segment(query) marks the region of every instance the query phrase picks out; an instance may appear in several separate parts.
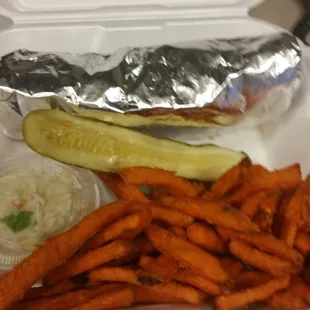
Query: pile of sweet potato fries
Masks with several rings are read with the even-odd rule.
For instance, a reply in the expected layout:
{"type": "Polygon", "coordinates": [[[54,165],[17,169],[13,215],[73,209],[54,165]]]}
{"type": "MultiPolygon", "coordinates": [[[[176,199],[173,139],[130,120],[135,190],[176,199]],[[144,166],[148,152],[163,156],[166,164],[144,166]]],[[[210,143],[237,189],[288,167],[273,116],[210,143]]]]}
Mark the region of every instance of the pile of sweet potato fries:
{"type": "Polygon", "coordinates": [[[217,181],[210,185],[182,179],[167,171],[142,167],[124,168],[118,174],[96,173],[116,195],[119,201],[103,206],[84,218],[76,225],[64,233],[48,240],[44,245],[39,247],[26,259],[0,278],[0,309],[25,310],[69,309],[90,310],[120,308],[138,304],[166,303],[175,304],[187,303],[197,305],[208,303],[221,310],[242,307],[254,302],[266,302],[268,307],[278,309],[300,309],[310,302],[310,265],[308,259],[310,245],[310,177],[303,181],[298,164],[272,172],[259,165],[255,165],[246,160],[227,172],[217,181]],[[142,185],[151,187],[150,193],[146,194],[139,189],[142,185]],[[43,287],[31,287],[40,280],[43,287]]]}

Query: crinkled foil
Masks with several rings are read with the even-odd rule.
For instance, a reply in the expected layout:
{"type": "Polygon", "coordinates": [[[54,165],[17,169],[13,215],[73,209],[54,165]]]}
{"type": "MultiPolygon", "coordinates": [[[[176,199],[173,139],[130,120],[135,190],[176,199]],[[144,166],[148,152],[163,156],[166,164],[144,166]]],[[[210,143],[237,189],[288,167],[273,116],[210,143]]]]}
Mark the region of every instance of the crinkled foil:
{"type": "Polygon", "coordinates": [[[50,53],[19,50],[2,57],[0,68],[0,99],[4,105],[2,113],[2,123],[5,129],[10,131],[11,120],[21,118],[31,110],[38,108],[60,108],[72,113],[130,127],[153,125],[209,127],[236,125],[242,124],[256,125],[276,117],[288,109],[300,80],[300,70],[301,50],[295,37],[286,33],[279,33],[268,36],[225,40],[215,40],[187,43],[177,47],[167,46],[122,49],[109,56],[94,54],[81,55],[65,53],[50,53]],[[5,113],[10,113],[10,120],[3,118],[5,113]]]}

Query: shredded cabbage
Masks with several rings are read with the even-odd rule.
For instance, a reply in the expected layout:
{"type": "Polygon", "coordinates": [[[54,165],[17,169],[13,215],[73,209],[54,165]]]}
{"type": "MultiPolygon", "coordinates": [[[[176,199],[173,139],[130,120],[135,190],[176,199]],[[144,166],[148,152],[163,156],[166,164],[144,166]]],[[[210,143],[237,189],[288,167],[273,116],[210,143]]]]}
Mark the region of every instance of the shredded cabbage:
{"type": "Polygon", "coordinates": [[[13,232],[5,223],[5,221],[0,221],[0,238],[5,241],[21,249],[29,250],[33,249],[35,245],[41,243],[48,237],[64,231],[73,225],[87,214],[87,202],[85,197],[83,197],[81,185],[76,177],[64,169],[53,170],[41,167],[40,169],[36,168],[17,169],[8,174],[4,177],[0,178],[0,220],[12,214],[17,214],[22,211],[28,211],[33,212],[29,226],[18,232],[13,232]]]}

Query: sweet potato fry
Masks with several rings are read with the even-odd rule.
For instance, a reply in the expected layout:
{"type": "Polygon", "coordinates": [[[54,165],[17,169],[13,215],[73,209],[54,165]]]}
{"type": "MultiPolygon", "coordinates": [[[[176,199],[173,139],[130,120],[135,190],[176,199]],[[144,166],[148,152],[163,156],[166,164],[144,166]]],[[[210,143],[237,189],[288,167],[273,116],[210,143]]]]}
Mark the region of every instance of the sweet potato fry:
{"type": "Polygon", "coordinates": [[[273,279],[264,284],[251,288],[238,292],[233,293],[229,295],[224,295],[216,297],[215,302],[218,310],[225,310],[237,308],[245,306],[253,302],[259,301],[263,301],[269,298],[273,294],[286,288],[289,286],[289,277],[283,277],[281,278],[273,279]]]}
{"type": "Polygon", "coordinates": [[[165,189],[167,191],[174,196],[187,197],[196,197],[199,193],[196,188],[192,185],[190,181],[180,178],[176,176],[171,172],[166,171],[161,169],[144,167],[134,167],[132,168],[124,168],[120,170],[120,174],[124,181],[127,183],[135,185],[163,186],[165,189]]]}
{"type": "Polygon", "coordinates": [[[240,211],[247,215],[250,219],[252,219],[258,211],[260,204],[261,201],[265,199],[268,194],[268,192],[262,191],[261,192],[253,193],[253,194],[248,196],[244,201],[241,206],[240,211]]]}
{"type": "Polygon", "coordinates": [[[247,182],[247,181],[257,177],[259,176],[260,177],[269,176],[267,175],[271,172],[270,171],[261,165],[257,164],[253,164],[253,165],[248,166],[247,172],[245,174],[245,182],[247,182]]]}
{"type": "Polygon", "coordinates": [[[133,242],[137,249],[137,252],[142,255],[148,255],[153,253],[157,251],[156,250],[150,241],[146,239],[144,235],[140,236],[138,236],[133,242]]]}
{"type": "Polygon", "coordinates": [[[277,191],[279,192],[273,192],[266,196],[264,200],[260,202],[259,207],[257,212],[254,216],[253,218],[253,222],[257,224],[262,232],[271,233],[274,221],[275,215],[277,211],[280,200],[282,196],[282,191],[277,191]]]}
{"type": "Polygon", "coordinates": [[[260,208],[267,211],[269,213],[273,214],[277,211],[278,205],[283,195],[284,194],[280,191],[276,191],[274,192],[269,192],[269,193],[265,198],[264,200],[260,202],[260,208]]]}
{"type": "Polygon", "coordinates": [[[240,185],[241,181],[242,183],[242,178],[244,174],[244,170],[250,165],[246,164],[248,163],[242,162],[241,163],[235,166],[230,169],[219,178],[211,187],[211,191],[212,195],[215,199],[219,199],[221,198],[228,193],[233,189],[240,185]]]}
{"type": "Polygon", "coordinates": [[[169,195],[169,192],[162,187],[154,187],[151,192],[149,196],[153,201],[158,202],[160,198],[160,197],[169,195]]]}
{"type": "Polygon", "coordinates": [[[295,246],[303,255],[307,255],[310,251],[310,235],[307,233],[300,231],[299,231],[296,236],[295,242],[295,246]]]}
{"type": "Polygon", "coordinates": [[[221,293],[221,287],[215,283],[200,276],[195,274],[188,270],[181,270],[179,267],[177,262],[161,254],[156,260],[152,258],[146,257],[141,257],[140,262],[140,267],[145,269],[152,273],[152,272],[158,275],[163,275],[163,273],[167,280],[169,276],[170,280],[171,279],[177,280],[178,282],[188,284],[201,290],[211,295],[217,295],[221,293]]]}
{"type": "Polygon", "coordinates": [[[146,271],[151,275],[153,275],[157,277],[163,281],[167,282],[173,279],[174,279],[175,276],[178,270],[177,268],[168,268],[156,262],[154,258],[146,256],[141,256],[140,259],[139,264],[140,268],[146,271]]]}
{"type": "Polygon", "coordinates": [[[177,226],[171,226],[168,228],[170,232],[174,233],[179,236],[186,238],[186,231],[183,227],[177,226]]]}
{"type": "Polygon", "coordinates": [[[291,278],[289,290],[294,294],[298,296],[304,301],[308,303],[310,303],[310,286],[305,283],[301,278],[297,276],[296,276],[291,277],[291,278]]]}
{"type": "Polygon", "coordinates": [[[195,188],[196,192],[198,197],[202,195],[205,191],[205,189],[206,189],[204,184],[202,182],[196,181],[191,181],[192,186],[195,188]]]}
{"type": "Polygon", "coordinates": [[[157,264],[166,268],[173,272],[177,272],[179,270],[179,266],[178,262],[166,256],[162,255],[161,255],[155,259],[157,264]]]}
{"type": "Polygon", "coordinates": [[[135,302],[139,304],[151,304],[155,303],[156,304],[160,303],[169,304],[175,304],[184,303],[184,301],[175,297],[176,294],[173,294],[173,296],[169,295],[166,293],[161,292],[159,289],[155,290],[151,287],[143,286],[137,286],[136,291],[136,293],[135,302]]]}
{"type": "Polygon", "coordinates": [[[304,261],[302,255],[292,247],[288,245],[285,241],[277,238],[270,234],[256,233],[240,233],[240,232],[225,228],[218,228],[219,235],[224,235],[229,238],[237,237],[237,238],[242,240],[247,243],[261,250],[275,255],[291,261],[297,266],[302,267],[304,261]]]}
{"type": "Polygon", "coordinates": [[[273,277],[269,274],[259,271],[243,271],[243,272],[239,274],[239,276],[235,278],[234,285],[234,289],[238,291],[250,288],[264,284],[272,279],[273,277]]]}
{"type": "Polygon", "coordinates": [[[303,230],[309,233],[310,233],[310,200],[308,195],[306,194],[303,200],[302,211],[302,220],[303,224],[302,229],[303,230]]]}
{"type": "Polygon", "coordinates": [[[227,252],[228,251],[228,247],[226,243],[222,239],[215,230],[209,227],[205,224],[199,223],[196,222],[188,226],[187,229],[186,234],[188,239],[197,245],[203,248],[212,252],[222,254],[227,252]]]}
{"type": "Polygon", "coordinates": [[[106,225],[129,213],[140,211],[142,207],[128,202],[120,200],[120,201],[101,207],[82,219],[78,224],[65,232],[48,240],[44,245],[38,248],[29,256],[7,273],[0,278],[0,310],[5,309],[21,298],[26,291],[30,288],[38,281],[70,257],[90,238],[97,232],[106,225]]]}
{"type": "Polygon", "coordinates": [[[300,271],[300,267],[296,267],[293,263],[277,257],[266,253],[254,248],[240,240],[232,238],[230,245],[230,250],[233,255],[238,258],[244,263],[266,272],[274,276],[282,276],[290,274],[294,274],[300,271]]]}
{"type": "Polygon", "coordinates": [[[230,278],[230,279],[234,279],[238,277],[241,273],[243,271],[243,267],[241,263],[239,261],[229,257],[219,257],[218,259],[221,265],[225,271],[229,274],[230,278]]]}
{"type": "Polygon", "coordinates": [[[177,282],[188,284],[192,286],[201,290],[202,291],[207,293],[211,295],[218,295],[222,293],[221,289],[219,285],[196,274],[195,274],[188,270],[182,270],[175,275],[175,280],[179,281],[177,282]]]}
{"type": "Polygon", "coordinates": [[[272,229],[272,233],[278,238],[281,238],[282,228],[284,220],[284,215],[286,206],[289,202],[293,195],[295,191],[295,189],[291,189],[291,190],[284,190],[278,206],[277,211],[275,214],[274,221],[272,229]]]}
{"type": "Polygon", "coordinates": [[[278,292],[274,294],[267,300],[267,304],[270,309],[288,310],[297,309],[304,309],[306,305],[304,301],[297,295],[293,293],[289,290],[285,290],[285,291],[278,292]]]}
{"type": "Polygon", "coordinates": [[[153,221],[154,220],[160,221],[170,225],[174,225],[178,226],[185,227],[193,223],[194,219],[192,216],[183,213],[177,210],[167,208],[155,205],[151,205],[153,221]]]}
{"type": "Polygon", "coordinates": [[[209,201],[211,200],[212,201],[216,200],[214,196],[213,198],[213,194],[209,191],[205,191],[202,195],[201,198],[205,200],[209,200],[209,201]]]}
{"type": "Polygon", "coordinates": [[[66,310],[72,307],[74,307],[90,300],[98,295],[103,293],[108,292],[114,289],[121,289],[123,286],[123,284],[119,285],[120,284],[110,284],[98,286],[92,289],[82,289],[73,291],[55,296],[29,301],[25,301],[20,302],[13,306],[10,310],[49,310],[53,309],[62,310],[66,310]]]}
{"type": "Polygon", "coordinates": [[[266,190],[292,189],[296,188],[301,182],[301,172],[299,163],[286,168],[267,173],[263,173],[255,176],[236,190],[233,194],[232,199],[229,201],[232,203],[241,202],[251,194],[255,192],[266,190]]]}
{"type": "Polygon", "coordinates": [[[228,276],[221,266],[217,259],[207,253],[198,247],[192,244],[183,238],[178,236],[159,226],[152,223],[146,230],[146,236],[161,253],[175,260],[201,276],[219,283],[225,282],[227,280],[228,276]]]}
{"type": "MultiPolygon", "coordinates": [[[[83,250],[86,251],[98,248],[108,242],[117,239],[132,239],[141,233],[145,227],[146,227],[151,223],[152,219],[152,212],[149,204],[149,207],[143,208],[138,212],[129,215],[111,224],[106,228],[99,232],[83,246],[83,250]]],[[[147,203],[144,205],[148,205],[147,203]]]]}
{"type": "Polygon", "coordinates": [[[51,285],[60,281],[64,279],[84,272],[92,269],[98,266],[116,259],[132,254],[136,250],[132,243],[125,241],[117,240],[103,247],[90,251],[85,254],[77,255],[72,258],[66,262],[63,266],[61,266],[56,270],[45,278],[45,283],[51,285]]]}
{"type": "Polygon", "coordinates": [[[176,209],[189,215],[208,222],[213,225],[217,225],[243,231],[258,231],[258,227],[244,214],[238,210],[227,205],[217,202],[210,201],[199,199],[188,198],[166,197],[162,197],[160,200],[163,205],[170,208],[176,209]]]}
{"type": "Polygon", "coordinates": [[[309,284],[310,286],[310,267],[309,265],[305,267],[303,271],[303,275],[302,273],[303,278],[308,286],[309,284]]]}
{"type": "Polygon", "coordinates": [[[196,305],[199,305],[204,303],[208,297],[209,296],[205,293],[199,290],[187,285],[177,283],[177,282],[172,281],[167,283],[152,287],[156,292],[167,295],[173,298],[184,301],[184,302],[196,305]]]}
{"type": "Polygon", "coordinates": [[[88,274],[89,281],[94,282],[122,282],[135,284],[139,284],[138,280],[137,279],[137,270],[133,269],[134,268],[120,267],[100,267],[90,271],[88,274]]]}
{"type": "Polygon", "coordinates": [[[149,201],[149,200],[146,196],[137,186],[124,182],[122,178],[118,175],[117,174],[95,171],[94,173],[112,190],[119,199],[127,200],[140,201],[149,201]]]}
{"type": "Polygon", "coordinates": [[[34,287],[27,291],[23,297],[23,300],[29,300],[52,296],[65,293],[79,288],[83,288],[87,282],[87,278],[80,279],[70,278],[62,281],[56,284],[51,286],[41,287],[34,287]]]}
{"type": "Polygon", "coordinates": [[[90,300],[84,303],[74,307],[73,307],[68,310],[90,310],[97,309],[95,310],[108,309],[113,309],[127,307],[131,306],[135,300],[135,287],[128,287],[117,290],[112,290],[103,294],[101,294],[90,300]]]}
{"type": "Polygon", "coordinates": [[[300,186],[299,186],[290,200],[284,207],[284,212],[283,223],[281,231],[281,238],[286,241],[289,245],[293,246],[295,241],[296,235],[298,230],[302,225],[302,213],[304,201],[308,201],[310,198],[310,175],[300,186]]]}

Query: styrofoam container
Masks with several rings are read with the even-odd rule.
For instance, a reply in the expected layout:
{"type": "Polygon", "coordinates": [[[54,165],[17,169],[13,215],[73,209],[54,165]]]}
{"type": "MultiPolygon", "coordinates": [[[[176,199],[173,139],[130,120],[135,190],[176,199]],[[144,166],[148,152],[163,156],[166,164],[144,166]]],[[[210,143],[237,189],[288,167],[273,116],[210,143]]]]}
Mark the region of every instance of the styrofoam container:
{"type": "MultiPolygon", "coordinates": [[[[269,34],[283,30],[274,25],[248,17],[248,10],[262,0],[104,0],[52,0],[1,0],[0,5],[0,51],[1,55],[23,48],[38,51],[55,51],[79,53],[92,52],[107,54],[125,46],[143,46],[165,44],[176,44],[180,42],[219,38],[228,38],[269,34]]],[[[246,130],[232,131],[228,129],[220,135],[214,135],[207,129],[166,129],[155,132],[159,135],[194,144],[212,143],[244,151],[255,161],[269,168],[279,168],[296,162],[300,162],[304,174],[310,173],[310,150],[306,141],[308,132],[310,135],[310,95],[309,91],[310,79],[310,49],[303,46],[302,85],[295,98],[293,107],[281,120],[263,127],[246,130]]],[[[22,141],[14,141],[0,133],[0,160],[4,160],[19,152],[27,151],[27,146],[22,141]]],[[[108,201],[114,198],[104,188],[104,196],[108,201]]],[[[167,306],[155,306],[157,309],[167,309],[167,306]]],[[[148,306],[142,308],[146,309],[155,307],[148,306]]],[[[183,308],[189,309],[190,305],[183,308]]],[[[178,309],[182,308],[179,304],[178,309]]]]}

